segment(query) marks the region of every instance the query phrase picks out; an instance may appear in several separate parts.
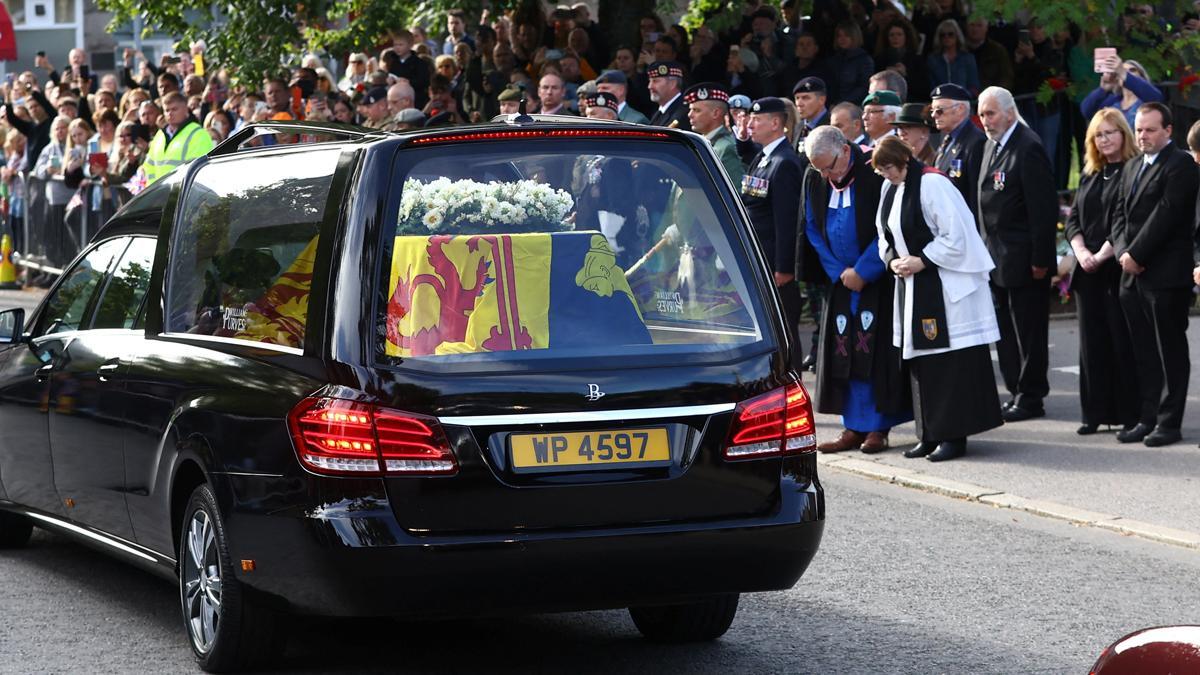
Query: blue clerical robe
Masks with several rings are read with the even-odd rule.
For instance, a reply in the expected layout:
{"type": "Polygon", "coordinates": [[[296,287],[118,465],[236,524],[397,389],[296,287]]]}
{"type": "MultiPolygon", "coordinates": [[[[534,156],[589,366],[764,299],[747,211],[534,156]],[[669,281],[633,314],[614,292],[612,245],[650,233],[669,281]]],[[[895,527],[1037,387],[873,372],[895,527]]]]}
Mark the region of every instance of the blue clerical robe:
{"type": "MultiPolygon", "coordinates": [[[[817,224],[811,204],[806,202],[806,231],[808,242],[815,250],[823,268],[832,281],[837,282],[845,268],[852,268],[868,284],[878,281],[887,270],[879,255],[877,236],[864,248],[860,248],[857,233],[854,189],[851,185],[844,192],[832,192],[824,230],[817,224]]],[[[911,414],[891,415],[881,413],[877,411],[872,381],[850,378],[843,413],[843,426],[847,429],[862,433],[887,430],[912,419],[911,414]]],[[[860,293],[851,291],[851,312],[857,314],[860,293]]]]}

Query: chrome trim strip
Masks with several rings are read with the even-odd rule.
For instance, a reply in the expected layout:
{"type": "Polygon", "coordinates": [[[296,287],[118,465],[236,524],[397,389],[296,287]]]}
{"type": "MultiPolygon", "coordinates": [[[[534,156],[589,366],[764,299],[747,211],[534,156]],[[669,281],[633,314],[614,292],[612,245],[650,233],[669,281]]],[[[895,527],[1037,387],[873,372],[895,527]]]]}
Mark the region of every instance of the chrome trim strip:
{"type": "Polygon", "coordinates": [[[157,559],[124,543],[120,540],[89,530],[68,522],[38,513],[26,511],[25,516],[49,523],[58,528],[67,530],[86,537],[120,551],[137,556],[153,563],[158,563],[157,559]]]}
{"type": "Polygon", "coordinates": [[[243,339],[217,336],[192,334],[187,333],[163,332],[158,336],[186,342],[190,341],[209,342],[231,345],[254,349],[261,349],[303,356],[303,349],[243,339]]]}
{"type": "Polygon", "coordinates": [[[733,411],[737,405],[733,403],[707,405],[619,410],[580,411],[572,412],[469,416],[442,416],[438,418],[443,424],[465,426],[502,426],[594,422],[607,422],[631,420],[658,419],[694,416],[706,416],[733,411]]]}

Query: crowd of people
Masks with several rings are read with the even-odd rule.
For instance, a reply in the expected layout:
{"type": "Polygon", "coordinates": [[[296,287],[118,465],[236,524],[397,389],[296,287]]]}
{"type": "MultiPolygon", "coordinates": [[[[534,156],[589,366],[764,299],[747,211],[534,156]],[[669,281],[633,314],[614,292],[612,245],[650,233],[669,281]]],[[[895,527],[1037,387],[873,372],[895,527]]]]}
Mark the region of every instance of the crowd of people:
{"type": "MultiPolygon", "coordinates": [[[[1059,194],[1076,159],[1082,161],[1081,181],[1066,230],[1081,337],[1081,435],[1117,424],[1119,441],[1163,445],[1179,441],[1189,373],[1187,317],[1200,277],[1200,244],[1195,197],[1200,173],[1180,144],[1186,142],[1200,163],[1200,89],[1159,88],[1143,66],[1102,47],[1099,33],[1069,29],[1050,35],[1033,20],[1021,26],[969,15],[958,0],[920,1],[909,15],[889,3],[818,1],[811,17],[801,17],[797,0],[783,0],[781,10],[750,0],[733,29],[686,29],[649,14],[638,21],[635,43],[610,45],[585,5],[473,17],[451,10],[439,35],[416,26],[392,30],[376,54],[306,55],[293,69],[234,86],[223,68],[205,63],[203,43],[153,64],[129,49],[118,73],[90,74],[85,53],[75,49],[61,72],[39,54],[37,68],[3,84],[5,149],[0,204],[24,257],[64,265],[116,208],[148,185],[253,121],[318,120],[390,131],[479,122],[514,113],[573,115],[690,130],[706,136],[741,195],[775,278],[801,366],[817,371],[817,409],[842,415],[846,430],[823,451],[886,451],[891,427],[915,419],[920,443],[904,455],[940,461],[964,455],[967,436],[1046,414],[1050,283],[1058,273],[1059,194]],[[798,326],[806,306],[819,323],[806,351],[798,326]],[[999,404],[988,345],[995,343],[1007,401],[999,404]]],[[[1148,4],[1122,18],[1120,29],[1131,33],[1156,17],[1148,4]]],[[[1200,17],[1184,16],[1180,30],[1200,29],[1200,17]]],[[[46,283],[45,273],[28,276],[27,283],[46,283]]]]}

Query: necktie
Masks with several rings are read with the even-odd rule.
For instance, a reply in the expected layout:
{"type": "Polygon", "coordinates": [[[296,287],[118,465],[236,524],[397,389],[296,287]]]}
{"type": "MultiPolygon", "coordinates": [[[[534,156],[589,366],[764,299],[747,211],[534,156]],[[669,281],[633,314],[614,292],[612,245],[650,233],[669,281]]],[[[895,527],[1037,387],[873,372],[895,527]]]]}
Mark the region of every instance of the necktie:
{"type": "Polygon", "coordinates": [[[1138,171],[1136,173],[1132,183],[1130,194],[1131,199],[1136,194],[1142,177],[1148,164],[1144,160],[1140,164],[1138,171]]]}
{"type": "Polygon", "coordinates": [[[942,161],[950,146],[951,142],[951,136],[948,134],[944,136],[938,149],[935,161],[935,165],[941,165],[942,161]]]}

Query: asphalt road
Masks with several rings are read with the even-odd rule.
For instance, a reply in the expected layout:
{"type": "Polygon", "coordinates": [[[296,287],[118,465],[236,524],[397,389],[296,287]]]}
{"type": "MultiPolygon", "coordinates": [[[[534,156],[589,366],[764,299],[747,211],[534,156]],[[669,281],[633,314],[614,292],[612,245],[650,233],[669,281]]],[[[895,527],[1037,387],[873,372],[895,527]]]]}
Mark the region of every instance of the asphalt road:
{"type": "MultiPolygon", "coordinates": [[[[723,640],[699,646],[662,647],[642,641],[625,612],[615,611],[417,624],[380,620],[299,622],[279,672],[331,673],[394,672],[838,672],[916,672],[1041,673],[1085,672],[1105,645],[1139,626],[1200,621],[1200,556],[1196,552],[920,492],[833,472],[824,472],[829,515],[824,544],[808,573],[792,591],[745,596],[736,623],[723,640]]],[[[0,554],[0,673],[83,672],[187,672],[193,669],[171,585],[58,537],[39,532],[31,548],[0,554]]]]}

